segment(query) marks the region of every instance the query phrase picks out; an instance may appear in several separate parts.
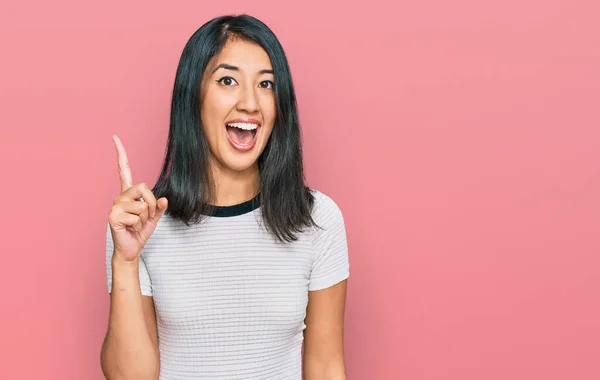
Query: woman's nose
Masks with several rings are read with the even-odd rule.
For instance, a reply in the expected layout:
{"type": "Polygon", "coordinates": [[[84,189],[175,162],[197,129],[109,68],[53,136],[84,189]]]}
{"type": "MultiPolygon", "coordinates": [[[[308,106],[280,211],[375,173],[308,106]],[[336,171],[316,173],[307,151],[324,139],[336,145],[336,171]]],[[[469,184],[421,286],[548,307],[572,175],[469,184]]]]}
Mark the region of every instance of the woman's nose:
{"type": "Polygon", "coordinates": [[[246,89],[241,91],[240,98],[238,102],[238,110],[242,111],[251,112],[256,112],[259,108],[259,102],[256,94],[253,88],[246,89]]]}

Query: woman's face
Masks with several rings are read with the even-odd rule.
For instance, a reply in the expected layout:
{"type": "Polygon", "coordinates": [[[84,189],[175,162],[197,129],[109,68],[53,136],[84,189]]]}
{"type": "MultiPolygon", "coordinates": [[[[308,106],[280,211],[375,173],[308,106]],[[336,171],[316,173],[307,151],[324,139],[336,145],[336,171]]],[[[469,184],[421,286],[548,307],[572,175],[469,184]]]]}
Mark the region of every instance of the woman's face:
{"type": "Polygon", "coordinates": [[[237,39],[228,41],[220,53],[207,66],[202,83],[201,120],[213,159],[212,163],[218,166],[220,170],[227,169],[235,171],[243,171],[256,168],[258,158],[263,151],[272,131],[276,115],[274,84],[274,77],[269,56],[259,45],[237,39]]]}

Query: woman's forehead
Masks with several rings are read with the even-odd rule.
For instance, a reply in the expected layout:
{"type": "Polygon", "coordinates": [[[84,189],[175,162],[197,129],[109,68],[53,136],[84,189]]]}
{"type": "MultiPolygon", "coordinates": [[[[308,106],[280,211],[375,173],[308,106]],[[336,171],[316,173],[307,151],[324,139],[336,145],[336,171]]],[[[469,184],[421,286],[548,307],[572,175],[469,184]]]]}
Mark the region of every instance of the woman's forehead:
{"type": "Polygon", "coordinates": [[[210,68],[211,71],[215,69],[220,65],[226,65],[234,67],[240,70],[251,74],[258,73],[263,70],[272,70],[271,62],[267,53],[262,47],[257,44],[239,39],[235,39],[227,42],[219,54],[215,56],[211,63],[210,68]]]}

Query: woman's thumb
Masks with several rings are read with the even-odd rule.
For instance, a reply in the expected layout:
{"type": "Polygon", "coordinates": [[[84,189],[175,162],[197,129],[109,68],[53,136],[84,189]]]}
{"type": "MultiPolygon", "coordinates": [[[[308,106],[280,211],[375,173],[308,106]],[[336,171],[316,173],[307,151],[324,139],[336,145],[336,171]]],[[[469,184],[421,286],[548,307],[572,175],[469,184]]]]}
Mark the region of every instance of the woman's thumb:
{"type": "Polygon", "coordinates": [[[157,200],[157,210],[155,218],[157,222],[162,216],[168,207],[168,202],[167,198],[163,197],[157,200]]]}

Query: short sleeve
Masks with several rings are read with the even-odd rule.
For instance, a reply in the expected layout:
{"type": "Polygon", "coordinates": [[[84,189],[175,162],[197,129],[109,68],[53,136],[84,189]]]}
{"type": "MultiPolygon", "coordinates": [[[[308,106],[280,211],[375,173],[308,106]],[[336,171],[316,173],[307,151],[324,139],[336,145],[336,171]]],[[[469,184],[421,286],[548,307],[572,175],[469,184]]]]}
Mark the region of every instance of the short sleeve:
{"type": "Polygon", "coordinates": [[[311,291],[323,289],[330,287],[348,278],[349,276],[349,266],[348,249],[345,224],[341,210],[334,201],[323,193],[316,192],[315,210],[313,217],[319,227],[316,227],[313,233],[313,245],[314,255],[308,290],[311,291]]]}
{"type": "MultiPolygon", "coordinates": [[[[112,290],[112,257],[114,249],[114,245],[112,237],[110,230],[110,226],[107,222],[106,241],[106,265],[107,285],[109,294],[112,290]]],[[[139,263],[139,274],[141,291],[142,295],[148,296],[152,296],[152,290],[150,278],[142,254],[139,263]]]]}

